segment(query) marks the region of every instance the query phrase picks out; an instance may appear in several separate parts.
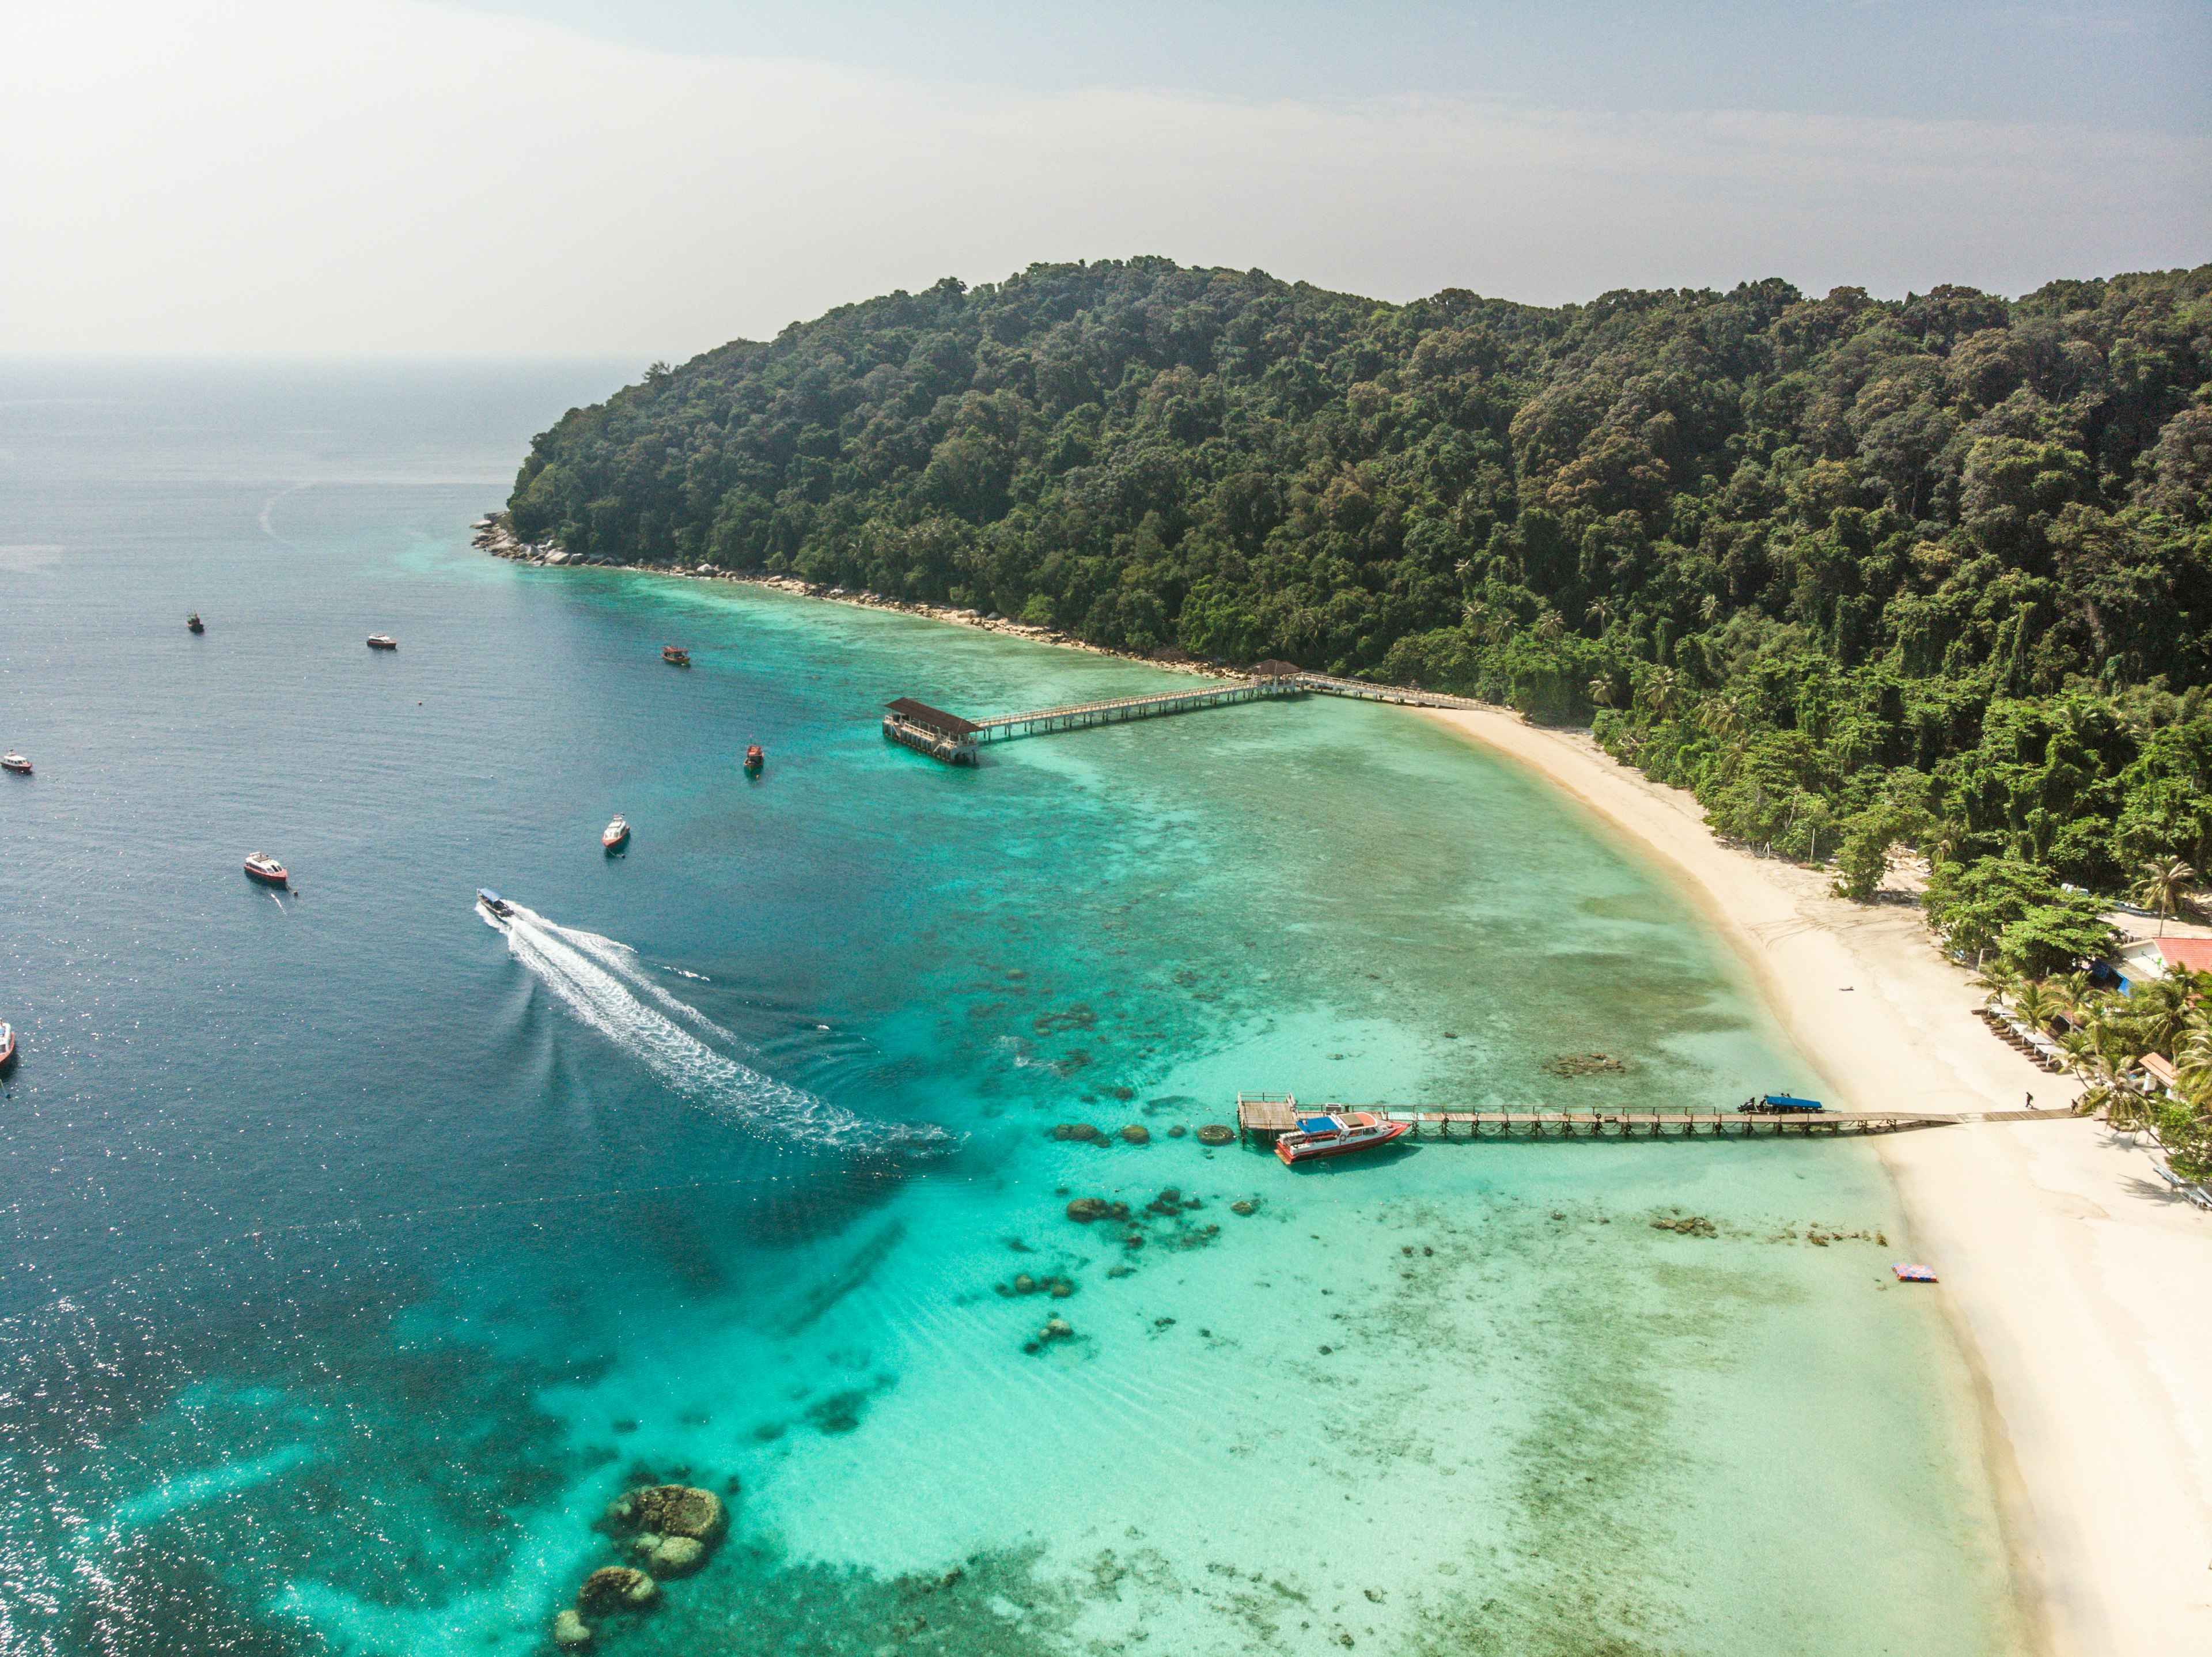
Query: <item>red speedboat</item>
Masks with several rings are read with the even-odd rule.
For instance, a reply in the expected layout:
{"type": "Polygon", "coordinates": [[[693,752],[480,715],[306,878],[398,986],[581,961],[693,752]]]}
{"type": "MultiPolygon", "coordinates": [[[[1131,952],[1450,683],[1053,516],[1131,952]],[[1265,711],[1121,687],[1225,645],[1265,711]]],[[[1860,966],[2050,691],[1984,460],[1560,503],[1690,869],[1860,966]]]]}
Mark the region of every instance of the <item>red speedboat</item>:
{"type": "Polygon", "coordinates": [[[4,1072],[15,1061],[17,1051],[16,1039],[10,1026],[4,1022],[0,1022],[0,1072],[4,1072]]]}
{"type": "Polygon", "coordinates": [[[1367,1150],[1388,1144],[1411,1130],[1411,1124],[1389,1120],[1375,1112],[1361,1111],[1299,1115],[1297,1130],[1280,1134],[1275,1144],[1276,1155],[1286,1164],[1367,1150]]]}
{"type": "Polygon", "coordinates": [[[761,772],[764,765],[765,756],[763,748],[758,744],[749,746],[744,755],[744,769],[748,775],[757,777],[761,772]]]}
{"type": "Polygon", "coordinates": [[[245,873],[252,879],[262,884],[280,887],[289,886],[289,874],[284,867],[270,855],[264,852],[257,852],[247,856],[244,863],[245,873]]]}
{"type": "Polygon", "coordinates": [[[678,667],[689,667],[691,664],[687,648],[665,643],[662,652],[664,661],[678,667]]]}
{"type": "Polygon", "coordinates": [[[368,637],[368,645],[371,649],[395,650],[398,648],[397,639],[386,634],[373,634],[368,637]]]}
{"type": "Polygon", "coordinates": [[[33,765],[28,758],[20,752],[12,750],[0,755],[0,769],[27,776],[33,774],[33,765]]]}
{"type": "Polygon", "coordinates": [[[630,828],[624,816],[617,815],[608,824],[602,835],[602,848],[610,853],[623,849],[630,837],[630,828]]]}

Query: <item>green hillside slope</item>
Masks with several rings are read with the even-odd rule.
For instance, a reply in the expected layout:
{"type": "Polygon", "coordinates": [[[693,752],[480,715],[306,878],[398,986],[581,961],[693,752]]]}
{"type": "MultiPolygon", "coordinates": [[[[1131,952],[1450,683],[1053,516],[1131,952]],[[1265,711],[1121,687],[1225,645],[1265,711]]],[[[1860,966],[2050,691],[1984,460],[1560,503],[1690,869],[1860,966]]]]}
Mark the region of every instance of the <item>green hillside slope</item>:
{"type": "MultiPolygon", "coordinates": [[[[1551,722],[1594,721],[1607,746],[1660,777],[1695,788],[1723,833],[1802,857],[1846,846],[1847,876],[1895,842],[1921,845],[1963,876],[1983,859],[2007,859],[2047,911],[2052,876],[2104,890],[2131,885],[2146,859],[2212,856],[2212,268],[2056,283],[2015,302],[1949,286],[1896,303],[1846,289],[1812,301],[1777,280],[1716,292],[1612,293],[1586,306],[1538,309],[1455,291],[1397,307],[1267,277],[1147,259],[1033,268],[999,285],[893,294],[666,369],[538,438],[509,502],[514,530],[577,551],[775,570],[1046,622],[1108,646],[1240,661],[1261,657],[1489,696],[1551,722]]],[[[1990,909],[2000,936],[2026,900],[1954,893],[1990,909]]]]}

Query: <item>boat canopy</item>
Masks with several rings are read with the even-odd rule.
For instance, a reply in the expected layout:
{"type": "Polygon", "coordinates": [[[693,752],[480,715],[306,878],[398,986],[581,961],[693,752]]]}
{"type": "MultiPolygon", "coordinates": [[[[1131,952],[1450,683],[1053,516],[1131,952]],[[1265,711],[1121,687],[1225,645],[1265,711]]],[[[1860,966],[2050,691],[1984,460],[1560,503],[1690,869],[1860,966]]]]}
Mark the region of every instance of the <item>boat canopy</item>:
{"type": "Polygon", "coordinates": [[[1299,1131],[1310,1133],[1322,1133],[1341,1130],[1346,1124],[1339,1118],[1333,1116],[1303,1117],[1298,1119],[1299,1131]]]}

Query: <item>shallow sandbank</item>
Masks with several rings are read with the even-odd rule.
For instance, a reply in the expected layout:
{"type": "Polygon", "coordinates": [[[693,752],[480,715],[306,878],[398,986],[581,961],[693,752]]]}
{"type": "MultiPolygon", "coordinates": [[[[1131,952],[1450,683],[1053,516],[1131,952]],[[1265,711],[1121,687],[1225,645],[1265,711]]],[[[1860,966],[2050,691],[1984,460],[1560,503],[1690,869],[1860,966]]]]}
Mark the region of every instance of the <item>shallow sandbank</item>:
{"type": "MultiPolygon", "coordinates": [[[[2023,1597],[2055,1652],[2121,1657],[2212,1650],[2212,1221],[2170,1195],[2151,1177],[2147,1152],[2083,1119],[1941,1127],[1878,1141],[1916,1225],[1915,1248],[1942,1272],[1943,1294],[1978,1363],[1991,1410],[1990,1463],[2008,1502],[2023,1597]]],[[[1971,1014],[1980,1000],[1968,973],[1942,959],[1914,909],[1836,899],[1819,874],[1723,846],[1705,825],[1694,798],[1617,764],[1586,738],[1533,728],[1507,712],[1431,712],[1428,716],[1536,771],[1674,874],[1741,956],[1793,1043],[1849,1108],[1976,1112],[2057,1105],[2077,1091],[1996,1040],[1971,1014]]]]}

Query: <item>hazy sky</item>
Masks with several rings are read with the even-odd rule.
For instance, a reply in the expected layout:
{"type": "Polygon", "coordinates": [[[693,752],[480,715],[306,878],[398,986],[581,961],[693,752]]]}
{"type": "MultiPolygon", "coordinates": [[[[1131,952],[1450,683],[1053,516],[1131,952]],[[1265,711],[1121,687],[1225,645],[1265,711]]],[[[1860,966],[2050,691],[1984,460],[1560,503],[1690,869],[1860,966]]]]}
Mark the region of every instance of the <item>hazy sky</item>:
{"type": "Polygon", "coordinates": [[[2212,5],[1899,0],[1679,0],[1678,4],[1319,3],[781,3],[699,0],[159,0],[0,1],[0,353],[505,354],[678,357],[896,287],[996,279],[1033,261],[1162,253],[1403,301],[1447,285],[1550,303],[1625,286],[1717,285],[1778,274],[1814,292],[1847,282],[1892,295],[1948,280],[2015,293],[2049,278],[2212,260],[2212,5]]]}

